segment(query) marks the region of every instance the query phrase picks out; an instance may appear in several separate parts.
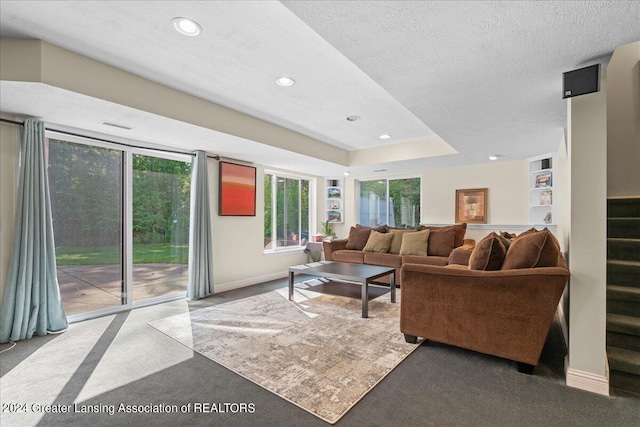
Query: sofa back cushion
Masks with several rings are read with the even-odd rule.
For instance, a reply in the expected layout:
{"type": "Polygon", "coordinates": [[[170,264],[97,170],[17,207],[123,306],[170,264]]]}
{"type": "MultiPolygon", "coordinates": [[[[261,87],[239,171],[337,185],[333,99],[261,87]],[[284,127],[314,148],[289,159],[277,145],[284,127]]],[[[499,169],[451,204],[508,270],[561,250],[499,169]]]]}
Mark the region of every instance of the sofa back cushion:
{"type": "Polygon", "coordinates": [[[369,237],[363,249],[363,252],[388,253],[393,237],[393,235],[389,233],[381,233],[374,230],[371,230],[369,237]]]}
{"type": "Polygon", "coordinates": [[[372,229],[367,227],[351,227],[350,230],[348,240],[346,245],[346,249],[357,250],[363,250],[366,244],[372,229]]]}
{"type": "Polygon", "coordinates": [[[553,267],[558,265],[558,260],[560,253],[559,245],[555,237],[547,228],[543,230],[524,233],[518,236],[511,244],[508,250],[503,264],[501,270],[541,267],[553,267]]]}
{"type": "Polygon", "coordinates": [[[473,250],[469,259],[469,269],[474,270],[494,271],[500,269],[504,261],[507,250],[497,234],[492,232],[477,243],[473,250]]]}
{"type": "Polygon", "coordinates": [[[425,226],[421,226],[420,230],[428,229],[432,231],[439,230],[443,230],[454,229],[454,248],[461,247],[464,243],[464,238],[466,233],[467,225],[466,223],[459,223],[461,224],[456,224],[449,226],[439,227],[425,226]]]}
{"type": "MultiPolygon", "coordinates": [[[[428,241],[430,233],[430,230],[424,230],[420,231],[402,234],[402,240],[401,247],[398,254],[403,255],[427,256],[427,251],[428,241]]],[[[394,241],[396,238],[394,236],[394,241]]]]}
{"type": "Polygon", "coordinates": [[[448,257],[453,249],[455,248],[455,230],[451,227],[444,227],[442,228],[429,229],[430,233],[428,238],[427,255],[436,256],[448,257]]]}

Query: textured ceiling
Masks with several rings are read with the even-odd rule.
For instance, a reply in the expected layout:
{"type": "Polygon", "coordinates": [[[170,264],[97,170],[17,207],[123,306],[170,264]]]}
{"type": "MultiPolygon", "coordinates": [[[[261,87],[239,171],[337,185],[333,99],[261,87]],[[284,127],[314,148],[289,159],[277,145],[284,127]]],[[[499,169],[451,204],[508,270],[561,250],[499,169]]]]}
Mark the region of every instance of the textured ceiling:
{"type": "MultiPolygon", "coordinates": [[[[143,1],[114,2],[30,1],[1,1],[0,33],[3,37],[38,38],[152,80],[254,116],[348,150],[368,149],[380,145],[428,139],[436,134],[460,153],[388,163],[385,168],[392,172],[487,162],[487,154],[503,154],[502,160],[517,159],[556,150],[565,124],[565,103],[561,98],[561,73],[606,59],[618,45],[640,40],[640,2],[343,2],[215,2],[143,1]],[[177,16],[188,16],[199,22],[204,32],[197,38],[183,37],[171,29],[170,20],[177,16]],[[297,83],[288,89],[276,86],[273,81],[284,74],[293,77],[297,83]],[[344,119],[352,113],[363,119],[352,123],[344,119]],[[388,132],[394,137],[384,143],[377,137],[388,132]]],[[[16,89],[0,95],[2,111],[38,115],[61,124],[96,130],[96,123],[115,115],[153,124],[159,131],[135,136],[144,141],[175,144],[168,136],[180,132],[189,141],[205,141],[204,130],[105,103],[84,101],[96,110],[84,120],[81,108],[64,99],[64,91],[44,91],[53,105],[65,105],[65,114],[53,107],[25,105],[16,89]]],[[[279,167],[316,173],[340,170],[298,155],[288,155],[248,141],[240,141],[245,153],[235,151],[235,157],[279,167]]],[[[219,150],[236,141],[213,132],[219,150]]],[[[372,168],[353,168],[365,174],[372,168]]]]}

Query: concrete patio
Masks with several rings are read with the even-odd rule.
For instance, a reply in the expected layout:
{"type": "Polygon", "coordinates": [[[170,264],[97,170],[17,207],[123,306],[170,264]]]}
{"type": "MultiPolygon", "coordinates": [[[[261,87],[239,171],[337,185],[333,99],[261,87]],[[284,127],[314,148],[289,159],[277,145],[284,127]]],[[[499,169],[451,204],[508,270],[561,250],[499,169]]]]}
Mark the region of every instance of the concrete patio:
{"type": "MultiPolygon", "coordinates": [[[[57,267],[57,275],[64,307],[67,316],[121,305],[122,269],[122,265],[74,265],[64,266],[57,267]]],[[[133,264],[133,301],[138,302],[151,298],[175,293],[186,292],[188,276],[188,266],[184,264],[149,264],[133,264]]]]}

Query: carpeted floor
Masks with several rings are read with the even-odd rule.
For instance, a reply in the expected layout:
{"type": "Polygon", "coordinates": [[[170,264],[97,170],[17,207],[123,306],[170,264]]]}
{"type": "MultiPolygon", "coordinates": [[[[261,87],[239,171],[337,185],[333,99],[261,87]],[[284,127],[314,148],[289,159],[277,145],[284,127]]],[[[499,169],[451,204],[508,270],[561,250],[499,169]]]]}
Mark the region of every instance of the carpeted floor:
{"type": "MultiPolygon", "coordinates": [[[[226,293],[195,302],[176,301],[75,324],[64,334],[35,338],[21,343],[0,357],[1,422],[3,427],[40,425],[115,426],[126,425],[149,426],[201,425],[238,426],[327,426],[325,422],[150,328],[148,322],[284,287],[286,281],[275,281],[226,293]],[[94,411],[97,413],[57,413],[44,410],[63,410],[76,402],[76,410],[94,411]],[[109,413],[112,406],[117,412],[121,404],[124,412],[109,413]],[[160,413],[134,412],[153,410],[165,411],[160,413]]],[[[346,414],[336,426],[635,426],[640,425],[640,398],[623,394],[606,397],[567,387],[562,375],[562,339],[556,327],[551,333],[543,354],[543,361],[531,377],[518,373],[514,362],[431,342],[423,344],[346,414]]]]}

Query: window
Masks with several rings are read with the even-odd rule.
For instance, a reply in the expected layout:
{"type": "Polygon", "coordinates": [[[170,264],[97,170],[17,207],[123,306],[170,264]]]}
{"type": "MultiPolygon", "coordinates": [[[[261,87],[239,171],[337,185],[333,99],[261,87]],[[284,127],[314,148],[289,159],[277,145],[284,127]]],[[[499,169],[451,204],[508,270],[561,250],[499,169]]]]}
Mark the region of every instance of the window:
{"type": "Polygon", "coordinates": [[[286,176],[274,173],[266,172],[264,176],[264,204],[265,208],[264,225],[264,249],[269,250],[277,250],[283,248],[298,247],[308,242],[311,226],[310,214],[311,210],[310,180],[299,177],[286,176]]]}
{"type": "Polygon", "coordinates": [[[359,181],[359,223],[365,225],[374,227],[385,224],[394,227],[414,227],[420,224],[421,178],[388,179],[365,181],[359,181]]]}

